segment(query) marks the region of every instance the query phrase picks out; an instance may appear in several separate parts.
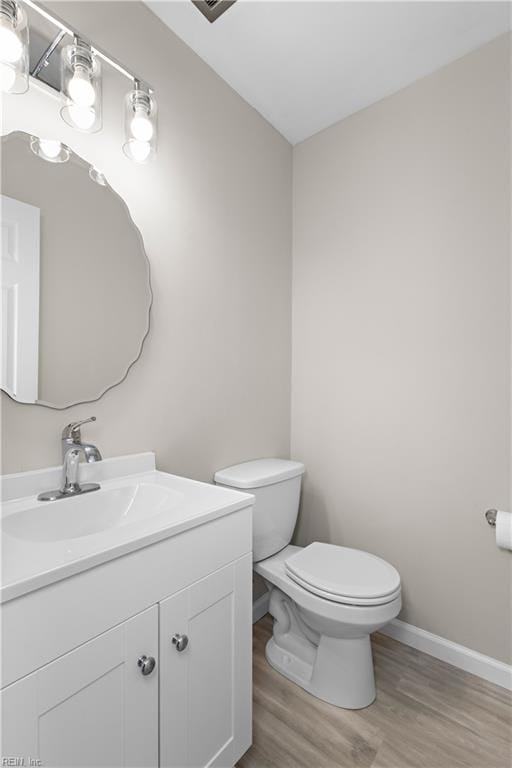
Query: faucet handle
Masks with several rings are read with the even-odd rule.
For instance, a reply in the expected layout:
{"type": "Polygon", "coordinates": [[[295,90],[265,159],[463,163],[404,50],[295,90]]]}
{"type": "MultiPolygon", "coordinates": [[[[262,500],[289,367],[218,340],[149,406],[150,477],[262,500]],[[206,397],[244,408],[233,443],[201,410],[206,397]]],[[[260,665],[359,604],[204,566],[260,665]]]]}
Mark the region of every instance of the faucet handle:
{"type": "Polygon", "coordinates": [[[96,417],[92,415],[92,417],[78,421],[72,422],[65,426],[62,432],[62,440],[70,440],[76,442],[81,440],[81,436],[80,427],[84,424],[96,421],[96,417]]]}

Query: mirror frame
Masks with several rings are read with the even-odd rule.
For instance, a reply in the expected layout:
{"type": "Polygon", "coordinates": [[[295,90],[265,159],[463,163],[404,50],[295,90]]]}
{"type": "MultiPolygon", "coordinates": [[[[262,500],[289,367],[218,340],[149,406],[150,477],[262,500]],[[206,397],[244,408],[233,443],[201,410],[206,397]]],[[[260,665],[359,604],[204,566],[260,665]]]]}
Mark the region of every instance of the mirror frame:
{"type": "MultiPolygon", "coordinates": [[[[20,406],[37,407],[44,407],[52,410],[63,411],[67,409],[89,403],[97,402],[107,393],[124,382],[133,366],[139,361],[142,355],[145,343],[151,329],[152,314],[154,299],[151,277],[151,265],[145,247],[141,231],[136,224],[126,201],[110,184],[106,178],[105,181],[108,188],[120,201],[127,215],[129,223],[133,226],[144,258],[146,267],[148,302],[146,326],[136,356],[127,365],[126,369],[118,380],[102,389],[100,393],[93,397],[82,400],[71,401],[63,405],[58,405],[42,400],[31,403],[18,400],[0,386],[0,392],[6,396],[13,402],[20,406]]],[[[27,147],[30,152],[30,140],[32,135],[20,130],[15,130],[0,135],[0,161],[5,144],[14,138],[20,138],[27,143],[27,147]]],[[[93,166],[82,157],[69,147],[71,156],[68,162],[73,162],[82,167],[87,174],[93,166]]],[[[91,183],[96,184],[94,180],[90,179],[91,183]]],[[[40,162],[46,162],[42,158],[40,162]]],[[[0,192],[2,192],[0,182],[0,192]]]]}

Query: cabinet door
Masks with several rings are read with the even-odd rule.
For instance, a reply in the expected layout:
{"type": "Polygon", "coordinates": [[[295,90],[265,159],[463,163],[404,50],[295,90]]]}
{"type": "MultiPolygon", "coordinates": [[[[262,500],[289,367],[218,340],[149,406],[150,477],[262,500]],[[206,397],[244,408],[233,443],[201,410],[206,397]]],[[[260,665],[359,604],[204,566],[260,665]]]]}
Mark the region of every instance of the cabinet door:
{"type": "Polygon", "coordinates": [[[158,607],[153,607],[85,644],[3,690],[1,695],[3,736],[2,758],[24,758],[26,767],[39,759],[44,767],[101,766],[112,768],[119,766],[156,766],[158,762],[158,669],[144,677],[137,662],[141,655],[157,657],[158,639],[158,607]]]}
{"type": "Polygon", "coordinates": [[[160,604],[160,759],[162,768],[194,768],[232,766],[251,744],[251,579],[252,561],[250,555],[222,569],[173,596],[160,604]],[[175,635],[187,636],[188,643],[182,651],[172,640],[175,635]]]}

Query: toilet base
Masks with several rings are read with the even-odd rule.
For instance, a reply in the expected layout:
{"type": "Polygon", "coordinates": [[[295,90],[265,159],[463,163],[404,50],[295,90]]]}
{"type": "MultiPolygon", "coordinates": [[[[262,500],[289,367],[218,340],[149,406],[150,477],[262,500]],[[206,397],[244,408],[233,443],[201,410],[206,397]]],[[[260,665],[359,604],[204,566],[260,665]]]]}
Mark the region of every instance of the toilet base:
{"type": "Polygon", "coordinates": [[[397,616],[401,607],[401,596],[397,596],[387,603],[368,606],[349,605],[328,600],[306,590],[287,576],[285,565],[287,558],[300,549],[290,545],[281,552],[255,565],[256,572],[263,577],[270,592],[268,611],[274,619],[272,637],[266,647],[266,659],[276,670],[314,696],[338,707],[349,709],[361,709],[370,705],[375,699],[376,694],[370,636],[397,616]]]}
{"type": "Polygon", "coordinates": [[[349,709],[361,709],[370,705],[375,699],[376,695],[370,639],[369,635],[359,638],[341,639],[322,636],[313,658],[307,660],[297,653],[282,647],[274,636],[266,644],[266,659],[274,669],[317,698],[339,707],[349,709]]]}

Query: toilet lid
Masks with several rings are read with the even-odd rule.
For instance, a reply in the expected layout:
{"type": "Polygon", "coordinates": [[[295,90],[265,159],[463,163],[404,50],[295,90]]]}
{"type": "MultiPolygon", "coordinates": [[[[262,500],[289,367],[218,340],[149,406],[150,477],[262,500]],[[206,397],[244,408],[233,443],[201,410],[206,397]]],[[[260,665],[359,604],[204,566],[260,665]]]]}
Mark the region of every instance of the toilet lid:
{"type": "Polygon", "coordinates": [[[315,542],[289,557],[285,562],[285,568],[288,576],[309,591],[336,602],[358,605],[375,605],[389,602],[400,594],[400,576],[396,569],[384,560],[372,554],[358,550],[334,545],[315,542]]]}

